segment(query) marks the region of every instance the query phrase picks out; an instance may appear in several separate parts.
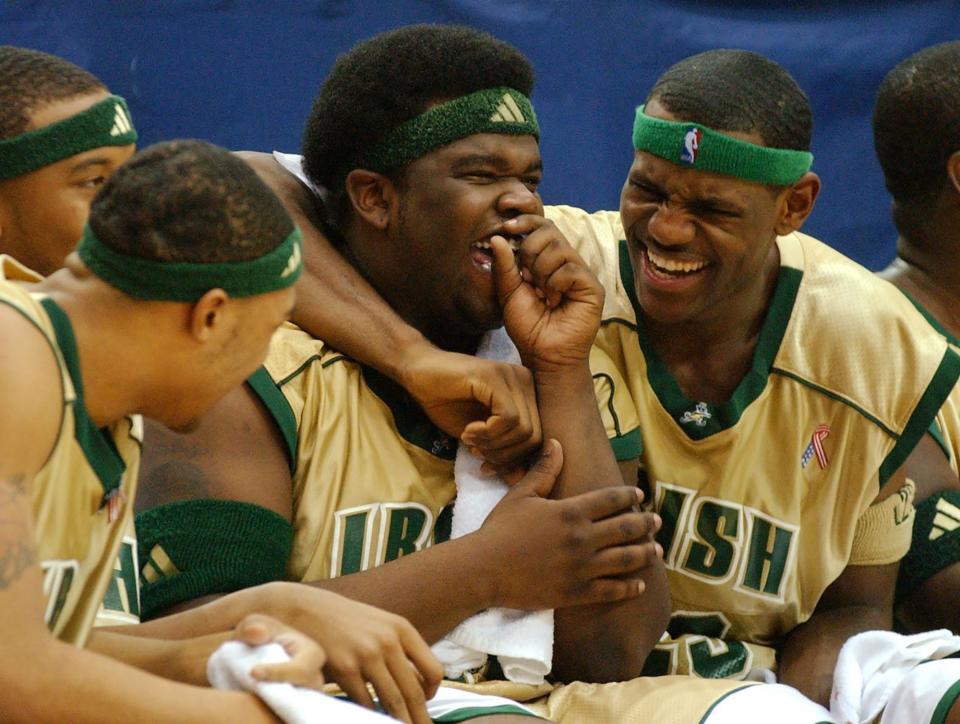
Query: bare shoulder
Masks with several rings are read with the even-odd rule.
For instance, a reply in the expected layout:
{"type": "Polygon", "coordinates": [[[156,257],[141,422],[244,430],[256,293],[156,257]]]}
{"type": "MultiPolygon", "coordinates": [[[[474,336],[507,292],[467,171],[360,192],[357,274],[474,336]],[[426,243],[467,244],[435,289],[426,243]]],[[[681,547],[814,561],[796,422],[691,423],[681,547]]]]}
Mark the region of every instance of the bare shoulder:
{"type": "Polygon", "coordinates": [[[37,325],[20,311],[6,304],[0,304],[0,337],[3,341],[0,353],[0,399],[4,400],[0,414],[0,473],[35,473],[43,465],[55,443],[63,410],[62,384],[57,359],[51,343],[37,325]]]}
{"type": "Polygon", "coordinates": [[[246,384],[230,393],[205,415],[196,427],[188,432],[176,432],[147,419],[136,506],[138,511],[175,501],[205,498],[232,500],[256,504],[274,511],[288,519],[291,515],[292,495],[290,465],[281,433],[267,410],[246,384]]]}

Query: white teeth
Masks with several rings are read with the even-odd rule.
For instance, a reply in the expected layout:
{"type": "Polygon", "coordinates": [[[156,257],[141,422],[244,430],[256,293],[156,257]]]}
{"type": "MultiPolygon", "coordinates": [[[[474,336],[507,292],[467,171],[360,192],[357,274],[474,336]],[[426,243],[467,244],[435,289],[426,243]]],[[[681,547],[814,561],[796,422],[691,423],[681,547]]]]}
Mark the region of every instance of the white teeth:
{"type": "Polygon", "coordinates": [[[646,250],[649,260],[658,268],[671,272],[677,272],[688,273],[697,271],[707,266],[707,262],[682,262],[669,259],[658,255],[648,248],[646,250]]]}
{"type": "MultiPolygon", "coordinates": [[[[504,237],[510,245],[512,250],[515,252],[519,250],[521,242],[521,239],[519,239],[504,237]]],[[[478,248],[486,250],[492,250],[492,244],[488,241],[479,241],[472,244],[472,246],[478,248]]]]}

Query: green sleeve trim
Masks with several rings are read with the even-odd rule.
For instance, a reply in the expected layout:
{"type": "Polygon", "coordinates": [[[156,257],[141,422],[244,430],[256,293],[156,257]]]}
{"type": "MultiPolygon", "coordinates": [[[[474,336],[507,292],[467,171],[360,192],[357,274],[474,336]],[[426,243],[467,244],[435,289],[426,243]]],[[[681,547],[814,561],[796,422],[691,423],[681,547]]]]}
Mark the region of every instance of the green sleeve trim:
{"type": "Polygon", "coordinates": [[[141,574],[141,616],[144,621],[157,616],[173,605],[211,594],[226,593],[272,581],[285,579],[287,562],[292,549],[293,531],[291,523],[276,513],[260,506],[238,501],[218,500],[188,500],[161,505],[136,515],[136,530],[138,542],[138,564],[141,574]]]}
{"type": "Polygon", "coordinates": [[[433,722],[441,723],[456,722],[461,722],[476,718],[497,715],[506,715],[525,716],[533,718],[541,718],[535,714],[518,706],[500,705],[501,706],[483,707],[468,707],[451,712],[432,719],[433,722]]]}
{"type": "Polygon", "coordinates": [[[761,684],[745,684],[745,686],[739,687],[724,694],[714,701],[706,711],[700,720],[698,724],[706,724],[713,710],[723,701],[730,696],[742,691],[746,688],[756,685],[763,685],[761,684]]]}
{"type": "Polygon", "coordinates": [[[68,316],[51,298],[45,297],[39,301],[50,319],[63,360],[73,384],[76,398],[74,402],[74,432],[76,441],[101,484],[104,494],[100,505],[101,509],[119,489],[126,469],[126,463],[117,449],[115,441],[107,428],[97,428],[86,411],[84,399],[84,390],[75,335],[68,316]]]}
{"type": "Polygon", "coordinates": [[[931,717],[930,724],[945,724],[949,711],[960,696],[960,681],[957,681],[944,693],[937,705],[931,717]]]}
{"type": "Polygon", "coordinates": [[[960,347],[960,340],[949,332],[931,313],[912,296],[902,289],[898,290],[910,301],[917,310],[937,332],[944,336],[950,344],[956,347],[960,347]]]}
{"type": "Polygon", "coordinates": [[[625,434],[611,439],[610,443],[616,458],[619,461],[631,460],[639,457],[643,450],[642,440],[639,427],[625,434]]]}
{"type": "Polygon", "coordinates": [[[298,443],[298,430],[296,418],[287,400],[264,367],[262,366],[247,379],[246,383],[264,405],[277,426],[285,444],[285,448],[291,473],[295,472],[297,463],[298,443]]]}
{"type": "Polygon", "coordinates": [[[934,376],[914,410],[904,429],[894,447],[880,466],[880,486],[882,487],[892,475],[904,462],[924,434],[928,433],[929,427],[960,377],[960,357],[948,346],[934,376]]]}

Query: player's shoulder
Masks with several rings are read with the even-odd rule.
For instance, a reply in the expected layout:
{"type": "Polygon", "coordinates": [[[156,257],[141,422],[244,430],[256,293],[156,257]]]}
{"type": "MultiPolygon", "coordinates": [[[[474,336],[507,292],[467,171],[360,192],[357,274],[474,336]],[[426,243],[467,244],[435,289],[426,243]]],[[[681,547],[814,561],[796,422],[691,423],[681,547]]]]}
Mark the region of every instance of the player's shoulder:
{"type": "Polygon", "coordinates": [[[948,350],[946,341],[897,288],[837,251],[807,235],[795,233],[777,240],[781,253],[781,276],[768,316],[790,316],[773,366],[816,388],[844,398],[894,430],[900,430],[920,400],[939,388],[952,389],[960,372],[960,358],[948,350]]]}
{"type": "Polygon", "coordinates": [[[28,467],[37,470],[52,448],[64,403],[64,381],[55,344],[35,299],[22,288],[9,282],[0,281],[0,337],[3,341],[4,354],[0,357],[0,397],[4,402],[0,420],[0,456],[5,462],[0,464],[0,470],[9,471],[18,464],[29,459],[28,467]]]}
{"type": "Polygon", "coordinates": [[[621,258],[624,252],[623,243],[624,236],[619,213],[615,211],[602,211],[589,212],[572,206],[547,206],[544,215],[554,223],[600,281],[606,293],[603,317],[607,319],[633,318],[633,312],[624,281],[624,270],[629,268],[629,261],[621,258]]]}
{"type": "Polygon", "coordinates": [[[287,322],[279,328],[272,338],[264,367],[277,385],[282,387],[316,368],[324,369],[339,362],[350,363],[349,359],[325,342],[312,336],[291,322],[287,322]]]}

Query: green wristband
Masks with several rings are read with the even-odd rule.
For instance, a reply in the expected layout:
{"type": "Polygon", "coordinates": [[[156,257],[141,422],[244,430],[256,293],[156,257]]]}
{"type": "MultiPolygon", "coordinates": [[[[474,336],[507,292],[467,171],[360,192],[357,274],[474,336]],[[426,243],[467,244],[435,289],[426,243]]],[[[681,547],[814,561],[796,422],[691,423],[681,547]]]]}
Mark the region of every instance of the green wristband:
{"type": "Polygon", "coordinates": [[[636,110],[633,132],[633,145],[636,150],[648,152],[679,165],[731,176],[758,183],[774,185],[789,185],[794,183],[810,170],[813,159],[811,152],[761,146],[740,140],[695,123],[654,118],[645,114],[642,104],[636,110]]]}

